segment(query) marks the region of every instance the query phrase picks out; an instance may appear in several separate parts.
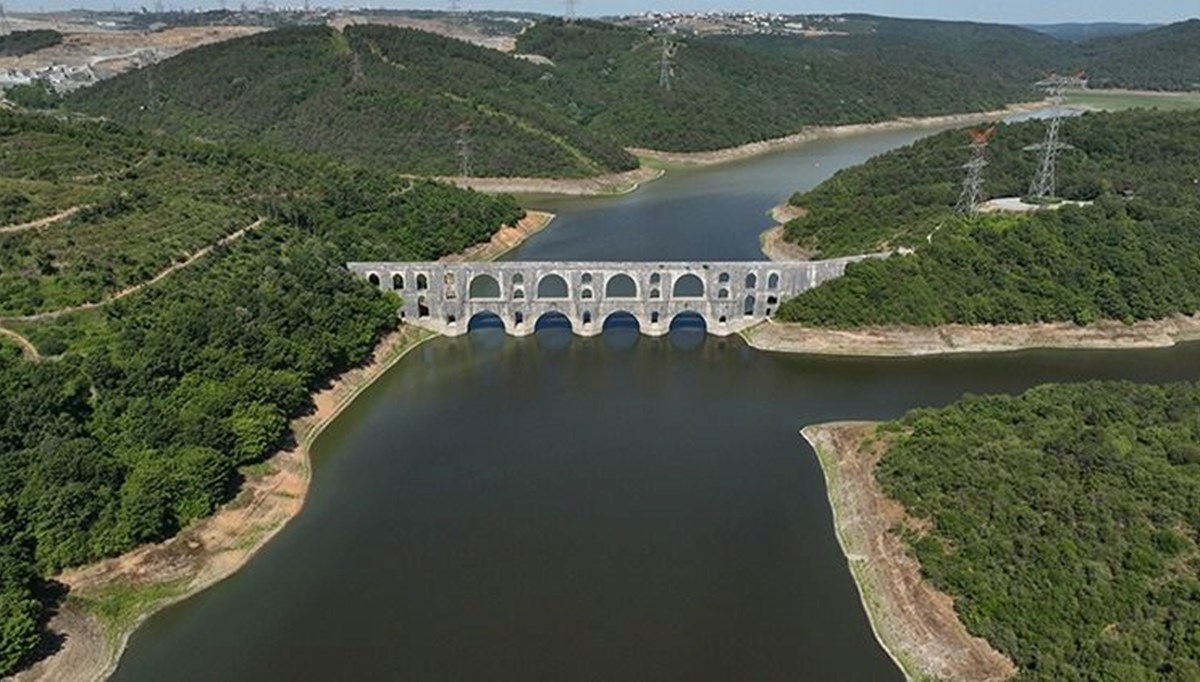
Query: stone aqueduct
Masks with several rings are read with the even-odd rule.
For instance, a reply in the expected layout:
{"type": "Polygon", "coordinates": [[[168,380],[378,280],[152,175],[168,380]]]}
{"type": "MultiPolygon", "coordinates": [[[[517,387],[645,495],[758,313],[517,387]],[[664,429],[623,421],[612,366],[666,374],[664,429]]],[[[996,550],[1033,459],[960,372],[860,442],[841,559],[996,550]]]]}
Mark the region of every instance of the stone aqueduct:
{"type": "Polygon", "coordinates": [[[766,262],[351,262],[347,268],[382,289],[400,294],[403,302],[398,314],[404,321],[449,336],[467,333],[473,316],[490,313],[498,316],[508,333],[519,337],[533,332],[539,319],[550,314],[564,315],[577,335],[588,336],[600,333],[610,316],[623,312],[635,318],[642,333],[654,336],[668,333],[673,320],[682,315],[699,315],[710,333],[721,336],[738,332],[770,316],[784,299],[842,275],[849,263],[883,255],[876,254],[820,261],[766,262]]]}

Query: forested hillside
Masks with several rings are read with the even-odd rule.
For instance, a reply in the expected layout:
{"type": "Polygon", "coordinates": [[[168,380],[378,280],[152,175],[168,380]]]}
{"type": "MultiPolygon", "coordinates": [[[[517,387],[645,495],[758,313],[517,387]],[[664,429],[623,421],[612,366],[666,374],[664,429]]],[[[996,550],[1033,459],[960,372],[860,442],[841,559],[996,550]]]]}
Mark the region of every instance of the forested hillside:
{"type": "Polygon", "coordinates": [[[632,168],[637,162],[619,147],[630,146],[677,151],[711,150],[791,134],[807,126],[873,122],[896,118],[989,110],[1042,96],[1032,85],[1049,70],[1093,69],[1097,85],[1181,89],[1196,81],[1197,21],[1136,34],[1074,43],[1020,27],[848,15],[855,32],[811,38],[778,35],[675,37],[669,89],[660,84],[662,40],[644,30],[595,21],[546,19],[518,36],[517,52],[547,58],[552,64],[537,63],[428,33],[383,26],[350,26],[341,32],[321,26],[294,27],[201,48],[73,94],[66,102],[70,107],[148,129],[283,146],[418,174],[452,175],[459,172],[458,127],[469,122],[474,175],[583,176],[632,168]]]}
{"type": "MultiPolygon", "coordinates": [[[[783,303],[779,319],[823,326],[855,326],[881,324],[1005,323],[1156,319],[1200,310],[1200,189],[1194,160],[1200,155],[1200,112],[1088,114],[1065,125],[1063,137],[1077,147],[1063,156],[1061,194],[1070,198],[1096,201],[1092,206],[1022,215],[978,215],[966,219],[952,214],[961,171],[957,166],[966,153],[962,131],[941,134],[840,173],[809,194],[793,198],[810,213],[788,225],[788,235],[824,255],[908,245],[917,253],[851,266],[845,277],[783,303]]],[[[1033,159],[1021,147],[1038,136],[1040,124],[1028,123],[999,128],[992,150],[985,191],[994,195],[1022,193],[1033,171],[1033,159]]]]}
{"type": "MultiPolygon", "coordinates": [[[[396,301],[348,274],[344,261],[370,258],[431,259],[478,242],[522,214],[511,198],[495,198],[428,182],[409,182],[390,175],[292,158],[250,156],[211,144],[177,143],[94,124],[70,124],[2,112],[4,130],[21,144],[4,148],[5,167],[71,189],[77,177],[116,171],[115,197],[146,165],[129,172],[127,162],[147,157],[185,172],[177,189],[182,197],[204,194],[228,192],[229,211],[240,217],[262,215],[266,223],[155,285],[101,308],[19,326],[50,359],[26,361],[6,339],[0,341],[0,674],[11,671],[38,641],[43,612],[41,579],[61,569],[164,538],[227,498],[240,466],[259,460],[280,444],[290,418],[308,407],[310,393],[336,374],[365,359],[381,335],[395,325],[396,301]]],[[[92,231],[85,225],[50,225],[40,231],[70,233],[71,238],[0,244],[0,258],[54,263],[61,243],[72,242],[74,266],[100,277],[155,246],[171,216],[136,209],[120,231],[92,231]]],[[[50,192],[32,182],[27,201],[9,211],[55,210],[50,192]]],[[[176,198],[152,170],[149,200],[170,205],[176,198]]],[[[5,278],[26,278],[36,288],[44,274],[34,268],[12,276],[5,267],[5,278]]],[[[104,196],[70,198],[106,205],[104,196]]]]}
{"type": "Polygon", "coordinates": [[[917,523],[901,531],[920,561],[923,574],[954,598],[954,607],[970,631],[984,638],[1018,664],[1020,680],[1200,680],[1200,569],[1200,385],[1157,386],[1122,383],[1042,386],[1020,396],[969,397],[947,408],[918,410],[881,430],[890,444],[875,473],[886,494],[900,501],[917,523]]]}
{"type": "Polygon", "coordinates": [[[456,40],[414,30],[370,25],[349,27],[341,32],[322,26],[287,28],[191,50],[154,66],[117,77],[71,95],[67,105],[86,112],[150,130],[318,153],[332,158],[420,175],[457,175],[460,171],[459,145],[460,127],[469,124],[472,174],[479,176],[585,176],[634,168],[637,162],[613,141],[590,133],[538,97],[537,84],[551,72],[545,67],[456,40]]]}
{"type": "Polygon", "coordinates": [[[1200,90],[1200,18],[1130,35],[1099,38],[1082,43],[1078,48],[1081,54],[1080,67],[1087,69],[1091,87],[1166,90],[1200,90]]]}
{"type": "Polygon", "coordinates": [[[565,105],[582,124],[634,146],[683,151],[714,149],[793,133],[807,125],[858,123],[915,116],[986,110],[1039,97],[1032,86],[1059,43],[1048,36],[1013,27],[858,17],[872,22],[870,32],[810,39],[780,36],[677,38],[670,92],[659,86],[661,42],[643,31],[598,22],[546,20],[519,37],[517,51],[542,55],[555,62],[554,77],[543,84],[550,100],[565,105]]]}

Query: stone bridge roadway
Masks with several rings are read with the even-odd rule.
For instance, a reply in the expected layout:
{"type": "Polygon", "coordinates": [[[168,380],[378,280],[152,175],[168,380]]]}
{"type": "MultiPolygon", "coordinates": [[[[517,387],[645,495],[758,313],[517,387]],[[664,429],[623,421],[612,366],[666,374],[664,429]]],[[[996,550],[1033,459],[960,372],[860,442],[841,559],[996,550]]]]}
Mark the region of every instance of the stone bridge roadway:
{"type": "Polygon", "coordinates": [[[473,317],[490,313],[500,318],[507,333],[520,336],[534,332],[538,321],[548,316],[564,316],[576,334],[588,336],[602,332],[605,323],[614,313],[625,313],[635,318],[642,333],[655,336],[667,333],[673,321],[682,316],[702,319],[709,333],[721,336],[732,334],[769,317],[782,300],[842,275],[848,263],[887,255],[875,254],[820,261],[758,262],[349,262],[348,269],[384,290],[401,294],[403,302],[398,314],[406,322],[449,336],[466,333],[473,317]]]}

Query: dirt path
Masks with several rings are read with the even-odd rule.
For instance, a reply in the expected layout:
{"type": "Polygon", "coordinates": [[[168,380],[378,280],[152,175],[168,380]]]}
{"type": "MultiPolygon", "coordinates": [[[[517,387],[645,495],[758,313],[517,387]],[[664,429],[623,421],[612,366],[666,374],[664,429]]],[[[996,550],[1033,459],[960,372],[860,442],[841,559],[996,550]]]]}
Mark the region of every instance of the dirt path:
{"type": "Polygon", "coordinates": [[[797,324],[767,321],[741,334],[752,347],[767,351],[824,355],[893,357],[969,353],[1007,352],[1031,349],[1095,349],[1100,350],[1156,348],[1169,347],[1182,342],[1200,340],[1200,316],[1181,316],[1164,320],[1136,322],[1130,325],[1115,321],[1104,321],[1084,326],[1067,323],[1053,323],[1018,325],[947,325],[935,328],[913,327],[870,327],[844,330],[816,328],[797,324]]]}
{"type": "Polygon", "coordinates": [[[296,444],[273,455],[248,475],[237,497],[211,516],[198,521],[174,537],[159,544],[143,546],[121,556],[67,571],[55,578],[70,588],[70,597],[49,623],[49,630],[63,637],[63,645],[56,653],[14,676],[17,682],[57,682],[102,679],[113,672],[129,637],[139,624],[155,612],[215,584],[240,568],[301,510],[310,482],[310,447],[321,432],[354,398],[412,349],[433,335],[413,327],[404,327],[384,338],[366,363],[341,375],[326,389],[313,396],[315,412],[292,422],[292,431],[296,444]],[[101,621],[88,606],[103,603],[114,593],[131,591],[145,596],[134,599],[135,609],[117,621],[101,621]]]}
{"type": "Polygon", "coordinates": [[[45,312],[21,316],[0,316],[0,321],[37,321],[57,318],[65,314],[98,308],[112,303],[135,293],[162,280],[175,272],[192,264],[216,248],[238,240],[248,232],[259,227],[266,219],[259,217],[256,221],[191,254],[187,259],[166,268],[147,281],[124,288],[97,301],[45,312]]]}
{"type": "Polygon", "coordinates": [[[13,233],[42,228],[68,219],[73,216],[81,210],[87,207],[87,205],[78,205],[63,210],[51,215],[32,221],[20,224],[0,226],[0,234],[7,233],[13,233]]]}
{"type": "Polygon", "coordinates": [[[807,427],[801,432],[818,454],[825,477],[838,538],[849,564],[876,637],[910,679],[939,679],[972,682],[988,682],[1007,679],[1017,673],[1014,664],[985,640],[970,634],[955,612],[952,598],[936,589],[921,577],[920,565],[893,529],[905,525],[917,527],[900,504],[885,495],[875,479],[874,468],[886,451],[886,441],[875,438],[874,423],[842,423],[807,427]]]}
{"type": "Polygon", "coordinates": [[[12,340],[20,346],[25,359],[36,362],[41,360],[41,356],[36,346],[23,336],[12,330],[0,326],[0,334],[12,340]]]}
{"type": "Polygon", "coordinates": [[[804,128],[792,135],[750,143],[736,147],[700,152],[673,152],[640,148],[627,148],[630,152],[640,157],[671,165],[694,166],[709,166],[747,158],[825,138],[849,136],[872,132],[949,125],[964,125],[995,120],[1019,113],[1040,109],[1047,105],[1043,102],[1031,102],[1010,105],[1004,109],[994,111],[915,118],[901,118],[884,122],[835,126],[813,126],[804,128]]]}

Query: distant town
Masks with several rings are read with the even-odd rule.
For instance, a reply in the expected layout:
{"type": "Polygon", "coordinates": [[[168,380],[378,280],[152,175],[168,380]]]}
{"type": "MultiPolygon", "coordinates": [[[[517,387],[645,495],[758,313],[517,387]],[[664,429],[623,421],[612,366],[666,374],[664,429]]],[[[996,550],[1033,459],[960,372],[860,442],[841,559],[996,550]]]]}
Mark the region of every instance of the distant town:
{"type": "MultiPolygon", "coordinates": [[[[411,10],[383,10],[363,8],[337,9],[318,7],[294,8],[284,6],[233,10],[162,10],[134,12],[81,10],[41,14],[7,14],[0,25],[0,32],[47,30],[63,33],[62,44],[27,54],[0,56],[0,89],[39,81],[55,92],[68,92],[124,72],[161,61],[192,47],[286,25],[327,23],[337,25],[371,22],[418,28],[504,51],[512,51],[515,37],[538,20],[538,15],[518,12],[446,12],[411,10]]],[[[650,12],[607,19],[615,24],[643,28],[653,33],[686,36],[737,35],[783,35],[817,37],[872,32],[872,25],[843,16],[786,14],[740,11],[736,12],[650,12]]]]}

